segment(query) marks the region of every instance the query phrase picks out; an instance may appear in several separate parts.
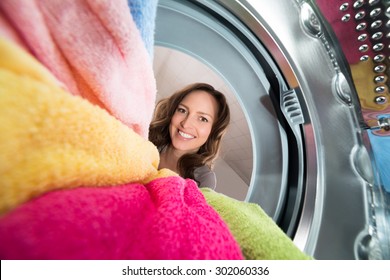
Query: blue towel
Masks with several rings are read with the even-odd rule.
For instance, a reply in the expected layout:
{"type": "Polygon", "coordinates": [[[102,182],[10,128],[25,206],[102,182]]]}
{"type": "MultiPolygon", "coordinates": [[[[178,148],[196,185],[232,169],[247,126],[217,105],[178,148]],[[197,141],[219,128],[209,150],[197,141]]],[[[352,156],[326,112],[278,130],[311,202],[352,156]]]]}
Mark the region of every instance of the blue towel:
{"type": "Polygon", "coordinates": [[[390,136],[385,136],[375,135],[370,131],[368,133],[372,148],[375,160],[376,167],[380,177],[380,183],[383,187],[384,191],[390,194],[390,142],[390,136]]]}
{"type": "Polygon", "coordinates": [[[130,9],[133,18],[140,32],[146,48],[152,60],[153,58],[154,38],[155,26],[155,20],[158,0],[128,0],[128,5],[130,9]]]}

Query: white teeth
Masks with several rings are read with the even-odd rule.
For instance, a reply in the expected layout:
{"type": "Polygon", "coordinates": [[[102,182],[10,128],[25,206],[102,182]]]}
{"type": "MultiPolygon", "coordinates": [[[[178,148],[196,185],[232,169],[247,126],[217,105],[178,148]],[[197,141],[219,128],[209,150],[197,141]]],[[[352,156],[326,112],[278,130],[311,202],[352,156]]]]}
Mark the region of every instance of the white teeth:
{"type": "Polygon", "coordinates": [[[196,138],[194,136],[187,134],[181,131],[179,131],[179,134],[183,137],[189,139],[191,139],[196,138]]]}

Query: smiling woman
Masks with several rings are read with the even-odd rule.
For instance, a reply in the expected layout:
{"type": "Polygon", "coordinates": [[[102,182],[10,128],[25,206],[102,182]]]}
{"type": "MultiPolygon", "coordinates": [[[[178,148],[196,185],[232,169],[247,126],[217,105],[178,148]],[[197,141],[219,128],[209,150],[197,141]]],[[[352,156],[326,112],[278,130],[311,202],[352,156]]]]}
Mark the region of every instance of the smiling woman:
{"type": "Polygon", "coordinates": [[[180,156],[186,153],[196,153],[203,144],[205,144],[211,132],[214,122],[217,117],[218,109],[218,105],[216,100],[212,95],[205,91],[201,90],[196,90],[187,95],[180,103],[172,117],[169,129],[172,145],[180,156]]]}
{"type": "Polygon", "coordinates": [[[185,178],[189,178],[193,179],[197,182],[199,187],[208,187],[214,189],[216,188],[216,176],[212,169],[220,149],[222,137],[224,136],[230,120],[230,111],[225,96],[211,85],[204,83],[195,83],[189,85],[173,94],[169,97],[159,101],[156,107],[154,117],[149,129],[149,139],[158,147],[160,154],[160,161],[159,168],[167,168],[176,172],[185,178]]]}
{"type": "Polygon", "coordinates": [[[157,102],[170,96],[177,90],[200,81],[211,85],[217,90],[223,93],[227,100],[230,111],[230,123],[226,133],[221,142],[219,154],[213,167],[217,182],[216,191],[220,192],[230,197],[240,200],[245,200],[251,183],[253,168],[253,150],[248,118],[244,111],[240,100],[228,81],[219,72],[219,71],[197,56],[172,48],[160,46],[155,46],[154,53],[154,69],[157,85],[157,102]]]}

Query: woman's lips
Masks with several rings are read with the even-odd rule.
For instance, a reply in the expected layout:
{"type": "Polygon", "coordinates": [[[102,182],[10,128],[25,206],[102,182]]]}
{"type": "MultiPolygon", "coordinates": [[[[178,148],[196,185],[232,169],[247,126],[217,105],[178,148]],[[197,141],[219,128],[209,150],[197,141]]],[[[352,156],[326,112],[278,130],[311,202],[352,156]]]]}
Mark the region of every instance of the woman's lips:
{"type": "Polygon", "coordinates": [[[192,135],[184,132],[180,130],[178,130],[179,135],[186,139],[193,139],[196,137],[192,135]]]}

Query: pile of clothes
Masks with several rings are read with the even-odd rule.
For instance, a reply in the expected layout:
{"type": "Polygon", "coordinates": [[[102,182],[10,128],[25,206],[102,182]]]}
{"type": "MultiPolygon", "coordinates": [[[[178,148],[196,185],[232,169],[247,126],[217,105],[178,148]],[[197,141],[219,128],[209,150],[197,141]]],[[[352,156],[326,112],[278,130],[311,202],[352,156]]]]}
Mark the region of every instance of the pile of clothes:
{"type": "Polygon", "coordinates": [[[157,1],[53,0],[26,1],[2,0],[0,4],[0,259],[269,259],[312,259],[297,248],[291,240],[258,205],[235,200],[209,189],[199,189],[194,181],[182,178],[168,169],[158,170],[159,154],[155,146],[146,139],[155,103],[156,87],[152,68],[154,19],[157,1]]]}

